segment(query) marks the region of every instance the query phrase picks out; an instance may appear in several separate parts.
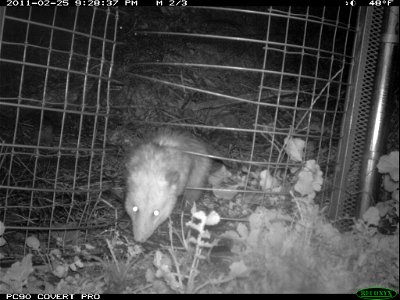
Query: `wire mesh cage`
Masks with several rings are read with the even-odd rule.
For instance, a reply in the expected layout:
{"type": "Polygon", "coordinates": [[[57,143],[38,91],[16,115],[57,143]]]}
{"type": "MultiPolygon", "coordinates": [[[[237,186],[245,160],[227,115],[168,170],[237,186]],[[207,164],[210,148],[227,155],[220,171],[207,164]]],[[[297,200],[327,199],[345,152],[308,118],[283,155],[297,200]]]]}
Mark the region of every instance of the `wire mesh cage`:
{"type": "MultiPolygon", "coordinates": [[[[202,129],[202,133],[217,149],[226,162],[246,164],[246,180],[250,179],[252,172],[261,172],[266,169],[269,173],[289,183],[293,168],[300,166],[284,154],[289,138],[305,141],[304,160],[316,160],[324,175],[324,187],[317,200],[322,206],[331,204],[333,189],[340,189],[334,176],[338,162],[337,154],[342,130],[348,130],[343,122],[351,99],[346,97],[349,86],[349,77],[353,69],[353,57],[357,35],[356,28],[357,10],[317,8],[283,8],[263,7],[256,10],[218,8],[172,9],[168,8],[138,11],[135,17],[136,26],[123,34],[128,49],[135,48],[136,52],[128,51],[125,56],[128,86],[135,86],[136,90],[127,89],[123,91],[132,104],[131,108],[124,107],[127,123],[164,125],[202,129]],[[153,22],[147,15],[158,15],[153,22]]],[[[354,213],[352,206],[337,218],[354,213]]],[[[129,23],[130,18],[121,20],[129,23]]]]}
{"type": "MultiPolygon", "coordinates": [[[[117,20],[115,11],[103,9],[54,9],[46,10],[30,8],[2,9],[0,10],[2,28],[0,67],[1,78],[0,93],[1,158],[0,163],[0,220],[12,231],[18,229],[17,239],[25,237],[38,229],[44,242],[50,243],[50,229],[70,227],[84,228],[92,224],[97,215],[96,207],[102,188],[103,163],[106,146],[107,122],[109,106],[109,89],[115,46],[117,20]]],[[[23,243],[14,247],[23,247],[23,243]]]]}
{"type": "MultiPolygon", "coordinates": [[[[49,249],[52,239],[51,233],[63,229],[63,243],[67,242],[65,229],[85,230],[110,224],[102,196],[111,187],[105,184],[105,178],[123,182],[120,150],[148,135],[151,127],[184,127],[213,145],[217,153],[231,168],[242,172],[246,181],[243,188],[248,191],[253,175],[266,170],[284,187],[304,161],[314,160],[322,172],[324,184],[316,199],[323,207],[331,204],[336,190],[345,188],[342,178],[336,177],[339,158],[338,151],[348,121],[350,75],[355,76],[354,61],[358,49],[357,40],[362,38],[355,28],[359,11],[353,8],[295,7],[280,8],[260,7],[241,9],[209,7],[183,8],[154,8],[146,7],[133,10],[89,9],[68,8],[60,10],[1,9],[0,71],[2,75],[0,87],[1,149],[0,158],[0,220],[11,230],[18,230],[25,237],[35,229],[44,232],[49,249]],[[297,161],[290,158],[285,151],[290,143],[301,143],[304,150],[297,161]],[[117,39],[120,44],[116,53],[117,39]]],[[[271,204],[268,196],[279,194],[284,198],[289,191],[269,189],[250,199],[252,203],[271,204]]],[[[336,217],[354,211],[352,199],[349,206],[336,217]]]]}

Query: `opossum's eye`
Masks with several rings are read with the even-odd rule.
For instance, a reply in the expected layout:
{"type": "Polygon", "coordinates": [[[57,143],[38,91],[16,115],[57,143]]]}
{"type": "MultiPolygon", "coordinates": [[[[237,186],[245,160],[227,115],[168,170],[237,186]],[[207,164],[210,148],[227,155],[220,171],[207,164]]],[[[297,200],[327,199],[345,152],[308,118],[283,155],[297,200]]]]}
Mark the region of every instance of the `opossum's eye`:
{"type": "Polygon", "coordinates": [[[139,210],[137,206],[133,206],[132,209],[133,212],[138,212],[138,210],[139,210]]]}
{"type": "Polygon", "coordinates": [[[158,216],[160,213],[160,211],[158,210],[154,210],[153,214],[154,216],[158,216]]]}

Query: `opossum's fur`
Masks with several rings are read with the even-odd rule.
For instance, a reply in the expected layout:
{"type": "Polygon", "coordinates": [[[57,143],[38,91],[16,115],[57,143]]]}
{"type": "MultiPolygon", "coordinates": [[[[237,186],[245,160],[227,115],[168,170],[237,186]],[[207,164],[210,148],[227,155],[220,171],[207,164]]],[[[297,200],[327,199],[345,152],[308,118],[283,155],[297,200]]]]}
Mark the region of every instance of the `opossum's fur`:
{"type": "Polygon", "coordinates": [[[186,187],[203,188],[212,162],[208,157],[185,153],[184,151],[208,155],[208,151],[205,145],[188,134],[166,130],[161,130],[148,142],[143,144],[131,153],[127,162],[127,189],[125,207],[132,221],[134,238],[139,242],[143,242],[150,237],[157,227],[169,217],[177,201],[177,197],[183,194],[188,201],[195,201],[201,196],[202,190],[185,189],[186,187]]]}

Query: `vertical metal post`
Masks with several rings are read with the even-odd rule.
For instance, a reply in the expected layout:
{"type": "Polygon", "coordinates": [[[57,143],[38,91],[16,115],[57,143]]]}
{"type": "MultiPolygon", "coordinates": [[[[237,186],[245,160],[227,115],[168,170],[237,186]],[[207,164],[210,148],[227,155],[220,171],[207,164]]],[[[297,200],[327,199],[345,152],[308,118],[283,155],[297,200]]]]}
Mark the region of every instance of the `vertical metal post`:
{"type": "Polygon", "coordinates": [[[361,217],[371,204],[371,199],[376,199],[379,188],[379,178],[377,172],[376,166],[380,156],[381,156],[385,138],[385,119],[389,93],[390,89],[390,79],[394,65],[394,54],[399,41],[398,31],[399,13],[399,7],[392,7],[386,9],[385,13],[379,57],[376,74],[376,78],[374,86],[374,91],[372,99],[372,107],[369,122],[369,128],[361,174],[361,196],[358,208],[358,217],[361,217]]]}

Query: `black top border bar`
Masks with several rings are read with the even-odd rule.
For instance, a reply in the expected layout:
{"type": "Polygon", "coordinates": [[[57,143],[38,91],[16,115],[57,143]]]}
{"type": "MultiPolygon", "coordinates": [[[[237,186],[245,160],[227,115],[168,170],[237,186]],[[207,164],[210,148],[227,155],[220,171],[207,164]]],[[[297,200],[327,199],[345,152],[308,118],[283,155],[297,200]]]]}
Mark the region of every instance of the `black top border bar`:
{"type": "Polygon", "coordinates": [[[252,8],[248,6],[272,6],[276,5],[283,6],[324,6],[347,7],[350,9],[351,7],[366,6],[382,7],[395,6],[400,2],[400,0],[269,0],[265,1],[255,0],[237,1],[211,0],[0,0],[0,5],[10,7],[25,7],[29,6],[34,7],[63,7],[68,6],[91,7],[111,7],[115,6],[136,7],[148,6],[157,7],[178,6],[176,7],[187,6],[215,6],[234,7],[248,9],[252,8]],[[231,5],[235,3],[235,7],[231,5]]]}

